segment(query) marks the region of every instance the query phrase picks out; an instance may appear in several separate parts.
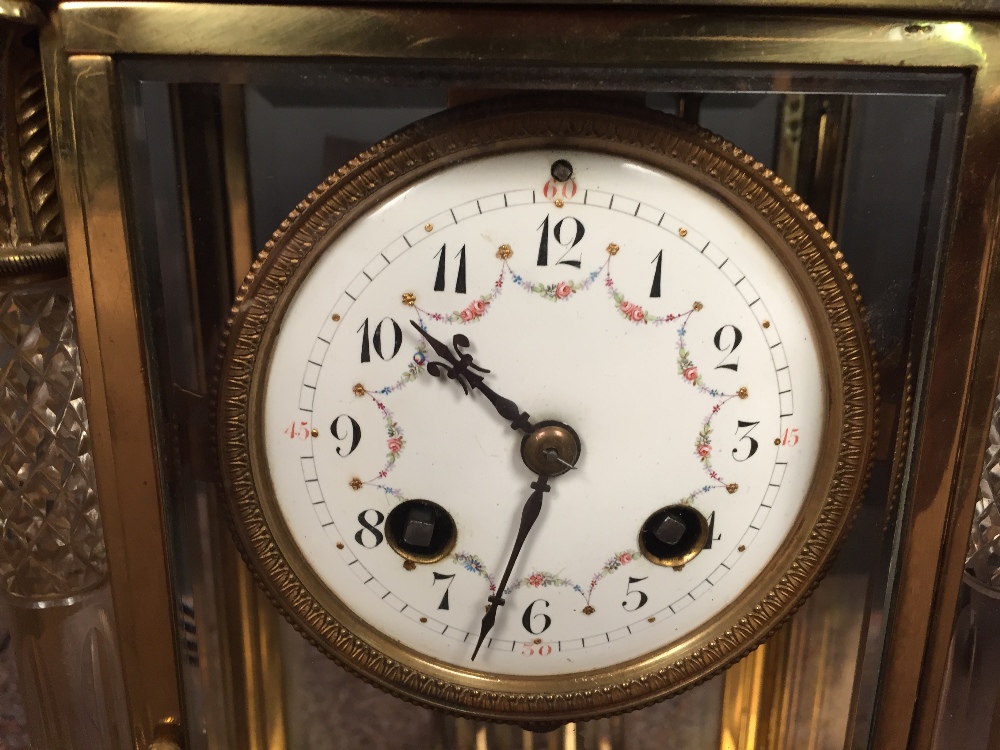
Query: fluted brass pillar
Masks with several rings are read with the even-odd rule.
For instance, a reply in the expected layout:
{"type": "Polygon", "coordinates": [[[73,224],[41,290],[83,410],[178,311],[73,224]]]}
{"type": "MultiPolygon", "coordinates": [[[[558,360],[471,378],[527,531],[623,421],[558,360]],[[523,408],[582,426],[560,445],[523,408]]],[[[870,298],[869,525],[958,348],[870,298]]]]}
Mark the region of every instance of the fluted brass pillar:
{"type": "Polygon", "coordinates": [[[8,610],[30,737],[36,749],[61,750],[131,747],[114,626],[100,513],[98,507],[70,289],[35,29],[45,19],[31,3],[0,3],[0,287],[0,599],[8,610]]]}

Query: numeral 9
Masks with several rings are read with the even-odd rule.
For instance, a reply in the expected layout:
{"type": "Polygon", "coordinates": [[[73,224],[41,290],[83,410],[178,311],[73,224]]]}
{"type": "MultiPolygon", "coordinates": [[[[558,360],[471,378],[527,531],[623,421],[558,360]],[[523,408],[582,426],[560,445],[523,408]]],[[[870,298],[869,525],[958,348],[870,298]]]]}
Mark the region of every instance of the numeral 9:
{"type": "Polygon", "coordinates": [[[345,452],[341,446],[336,447],[336,453],[342,457],[347,457],[356,449],[360,442],[361,436],[361,430],[360,426],[356,420],[348,415],[342,414],[335,418],[331,424],[330,430],[333,437],[339,440],[346,440],[349,436],[351,441],[350,448],[345,452]],[[346,420],[350,426],[348,429],[340,420],[346,420]],[[342,429],[346,430],[344,434],[340,434],[342,429]]]}

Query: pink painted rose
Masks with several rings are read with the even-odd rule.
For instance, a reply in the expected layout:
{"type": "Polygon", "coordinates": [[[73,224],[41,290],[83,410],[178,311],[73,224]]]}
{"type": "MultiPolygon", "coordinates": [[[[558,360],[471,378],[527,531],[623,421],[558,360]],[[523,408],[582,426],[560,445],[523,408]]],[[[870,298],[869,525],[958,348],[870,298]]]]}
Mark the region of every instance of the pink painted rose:
{"type": "Polygon", "coordinates": [[[704,458],[710,456],[711,452],[711,446],[707,444],[702,443],[697,445],[697,452],[700,457],[704,458]]]}
{"type": "Polygon", "coordinates": [[[401,451],[402,447],[402,441],[399,437],[395,437],[387,439],[387,447],[391,453],[397,453],[401,451]]]}
{"type": "Polygon", "coordinates": [[[572,287],[568,283],[564,281],[558,283],[555,290],[555,294],[558,299],[562,299],[570,295],[573,291],[572,287]]]}
{"type": "Polygon", "coordinates": [[[471,311],[471,305],[470,308],[466,308],[460,311],[459,316],[463,322],[469,322],[475,319],[476,317],[475,313],[471,311]]]}
{"type": "Polygon", "coordinates": [[[630,316],[632,311],[636,308],[636,305],[627,301],[622,301],[620,304],[620,311],[626,315],[626,316],[630,316]]]}
{"type": "Polygon", "coordinates": [[[697,367],[693,366],[689,366],[683,370],[683,376],[686,380],[690,381],[694,381],[697,379],[698,375],[697,367]]]}
{"type": "Polygon", "coordinates": [[[624,565],[632,561],[632,556],[629,552],[625,552],[618,555],[618,560],[620,564],[624,565]]]}
{"type": "Polygon", "coordinates": [[[532,586],[537,588],[541,586],[544,580],[542,573],[535,573],[528,577],[528,583],[532,586]]]}
{"type": "Polygon", "coordinates": [[[480,299],[474,301],[469,305],[469,309],[474,313],[475,317],[482,315],[486,310],[487,306],[486,302],[480,299]]]}
{"type": "Polygon", "coordinates": [[[628,314],[631,320],[637,322],[641,322],[644,320],[645,314],[643,310],[640,306],[636,305],[628,314]]]}

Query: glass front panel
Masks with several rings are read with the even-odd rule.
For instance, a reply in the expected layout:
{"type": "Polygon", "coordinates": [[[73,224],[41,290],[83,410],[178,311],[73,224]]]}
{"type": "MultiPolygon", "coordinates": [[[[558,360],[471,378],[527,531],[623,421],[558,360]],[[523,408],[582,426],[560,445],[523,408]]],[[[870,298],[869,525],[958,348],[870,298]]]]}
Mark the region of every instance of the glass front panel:
{"type": "Polygon", "coordinates": [[[192,748],[236,746],[244,700],[240,625],[247,611],[234,604],[238,567],[221,512],[212,461],[211,388],[221,335],[238,279],[290,210],[319,183],[362,150],[410,123],[451,106],[516,90],[600,89],[695,122],[745,149],[797,190],[836,237],[860,287],[878,356],[883,420],[871,482],[852,531],[825,581],[784,629],[756,656],[752,674],[747,662],[671,700],[618,718],[587,722],[543,734],[450,718],[397,700],[339,670],[262,603],[260,621],[278,648],[280,673],[261,683],[269,709],[281,715],[288,747],[301,750],[335,747],[523,747],[678,748],[732,747],[749,716],[765,717],[772,747],[865,748],[878,691],[883,635],[892,616],[892,560],[897,513],[905,510],[906,444],[896,445],[905,394],[920,377],[950,201],[956,151],[961,135],[963,76],[790,70],[609,70],[598,77],[575,69],[503,70],[470,67],[251,63],[238,70],[153,61],[122,64],[133,223],[131,228],[147,331],[171,540],[178,631],[192,748]],[[770,709],[749,708],[753,691],[770,709]]]}

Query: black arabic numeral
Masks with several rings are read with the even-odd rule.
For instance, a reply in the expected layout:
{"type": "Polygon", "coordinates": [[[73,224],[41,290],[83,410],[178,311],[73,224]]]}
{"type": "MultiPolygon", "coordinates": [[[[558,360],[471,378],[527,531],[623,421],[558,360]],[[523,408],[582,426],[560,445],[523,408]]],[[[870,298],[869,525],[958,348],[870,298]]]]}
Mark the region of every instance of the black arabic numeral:
{"type": "Polygon", "coordinates": [[[386,317],[375,328],[373,335],[369,339],[369,322],[367,318],[357,331],[362,333],[362,338],[360,362],[365,363],[372,361],[370,352],[372,348],[384,362],[390,360],[398,354],[402,344],[402,331],[398,323],[394,319],[386,317]],[[391,354],[385,355],[384,344],[385,340],[383,334],[384,327],[387,322],[391,324],[393,341],[391,354]]]}
{"type": "Polygon", "coordinates": [[[522,624],[526,631],[534,635],[539,635],[549,628],[551,624],[551,618],[547,615],[543,613],[532,613],[533,607],[537,604],[542,603],[546,608],[549,607],[549,602],[545,600],[539,599],[531,603],[525,611],[522,617],[522,624]],[[542,620],[542,626],[536,630],[532,628],[533,621],[539,618],[542,620]]]}
{"type": "Polygon", "coordinates": [[[704,547],[704,549],[711,549],[714,541],[721,541],[721,534],[716,536],[714,532],[715,526],[715,520],[716,514],[713,510],[708,519],[708,538],[704,547]]]}
{"type": "Polygon", "coordinates": [[[541,230],[541,236],[537,261],[537,266],[546,266],[548,258],[549,219],[548,214],[538,228],[541,230]]]}
{"type": "MultiPolygon", "coordinates": [[[[466,293],[466,248],[463,244],[461,250],[454,256],[460,260],[456,279],[455,290],[456,293],[466,293]]],[[[446,245],[442,245],[441,250],[434,257],[439,257],[434,287],[434,291],[445,291],[446,263],[446,245]]]]}
{"type": "MultiPolygon", "coordinates": [[[[564,260],[570,251],[577,246],[584,236],[585,232],[584,224],[574,217],[567,217],[557,222],[552,228],[552,236],[557,243],[566,249],[556,264],[569,265],[580,269],[582,264],[581,258],[564,260]],[[568,222],[572,222],[573,229],[569,228],[568,222]]],[[[537,262],[538,266],[548,266],[549,228],[550,217],[547,215],[539,227],[541,234],[537,262]]]]}
{"type": "Polygon", "coordinates": [[[442,245],[441,250],[434,256],[439,258],[436,274],[436,278],[434,286],[434,291],[444,291],[445,287],[446,259],[446,245],[442,245]]]}
{"type": "Polygon", "coordinates": [[[362,332],[362,337],[360,361],[362,363],[366,363],[370,362],[370,355],[369,334],[368,330],[369,324],[367,317],[357,331],[362,332]]]}
{"type": "Polygon", "coordinates": [[[738,420],[738,425],[736,433],[738,436],[740,429],[747,429],[740,437],[739,442],[749,440],[749,450],[746,456],[740,458],[737,454],[739,447],[732,449],[733,458],[737,461],[742,462],[748,460],[757,452],[759,445],[758,441],[749,435],[752,431],[759,423],[759,421],[749,422],[738,420]]]}
{"type": "Polygon", "coordinates": [[[355,535],[356,542],[367,549],[373,549],[379,546],[384,540],[384,535],[377,527],[384,522],[385,517],[380,511],[373,509],[368,509],[360,513],[357,518],[362,528],[355,535]],[[368,513],[374,513],[376,520],[371,524],[367,519],[368,513]],[[374,541],[372,544],[365,544],[369,534],[374,541]]]}
{"type": "Polygon", "coordinates": [[[641,591],[631,589],[633,584],[646,580],[646,577],[638,578],[629,576],[626,594],[626,600],[622,602],[622,608],[628,612],[633,612],[644,606],[648,601],[648,595],[641,591]],[[636,594],[639,596],[638,602],[634,607],[629,607],[628,597],[636,594]]]}
{"type": "Polygon", "coordinates": [[[718,350],[727,353],[714,369],[728,369],[736,372],[738,369],[738,359],[732,362],[726,362],[740,345],[743,337],[740,329],[733,325],[728,324],[721,327],[716,333],[714,337],[714,342],[715,346],[718,350]],[[730,337],[726,335],[724,340],[724,335],[727,329],[732,330],[731,343],[727,343],[730,337]]]}
{"type": "Polygon", "coordinates": [[[656,264],[650,293],[650,298],[659,298],[661,294],[662,258],[663,254],[662,248],[660,251],[651,262],[656,264]]]}
{"type": "Polygon", "coordinates": [[[350,437],[351,441],[350,447],[345,453],[340,445],[336,449],[337,454],[344,458],[348,456],[358,447],[361,437],[361,429],[359,423],[352,417],[345,414],[341,414],[332,421],[330,430],[334,438],[338,440],[344,440],[350,437]],[[350,429],[348,433],[341,435],[339,424],[342,419],[348,420],[350,424],[350,429]]]}
{"type": "Polygon", "coordinates": [[[433,585],[442,580],[448,580],[443,596],[438,607],[439,610],[449,610],[449,590],[454,578],[456,577],[456,574],[444,574],[437,572],[433,572],[434,581],[432,585],[433,585]]]}
{"type": "Polygon", "coordinates": [[[455,293],[466,293],[466,260],[465,256],[466,250],[464,244],[457,256],[459,259],[459,268],[456,280],[455,293]]]}

